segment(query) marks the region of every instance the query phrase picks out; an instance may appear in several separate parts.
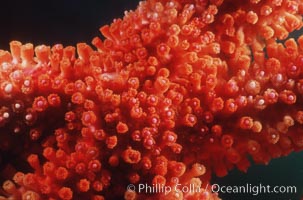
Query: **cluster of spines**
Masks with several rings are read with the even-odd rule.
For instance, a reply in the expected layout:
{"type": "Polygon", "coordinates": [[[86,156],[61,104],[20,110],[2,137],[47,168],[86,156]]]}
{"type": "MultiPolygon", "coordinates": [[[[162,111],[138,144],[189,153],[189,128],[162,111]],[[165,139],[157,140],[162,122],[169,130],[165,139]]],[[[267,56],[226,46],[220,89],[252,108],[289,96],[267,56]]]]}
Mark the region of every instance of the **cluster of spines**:
{"type": "MultiPolygon", "coordinates": [[[[205,164],[207,175],[201,178],[206,181],[212,170],[221,177],[236,165],[241,170],[245,171],[249,165],[248,154],[257,162],[266,163],[272,158],[288,154],[294,149],[301,149],[303,136],[299,129],[303,121],[303,112],[299,104],[302,100],[298,95],[303,91],[301,70],[303,66],[302,51],[302,36],[296,41],[289,38],[284,44],[276,43],[275,39],[285,39],[290,32],[302,27],[303,8],[301,1],[255,1],[234,3],[236,8],[242,5],[242,9],[226,13],[224,9],[231,1],[183,1],[142,1],[136,11],[126,13],[123,20],[117,19],[109,26],[104,26],[100,30],[107,39],[94,38],[93,43],[98,51],[81,42],[76,48],[56,45],[51,48],[43,45],[34,48],[32,44],[23,45],[19,42],[11,42],[11,53],[0,50],[1,76],[1,96],[4,100],[0,118],[0,126],[12,133],[27,132],[31,141],[43,141],[43,146],[39,150],[43,158],[32,153],[28,158],[28,163],[34,169],[34,173],[15,173],[14,180],[18,187],[9,180],[3,185],[7,194],[28,199],[50,198],[73,199],[77,195],[86,195],[95,200],[110,196],[106,189],[112,185],[119,193],[128,182],[135,184],[143,181],[172,185],[180,183],[185,185],[194,182],[201,187],[198,177],[205,173],[203,166],[194,163],[199,162],[205,164]],[[53,118],[61,119],[47,123],[36,120],[53,118]],[[51,126],[59,127],[49,133],[46,129],[51,126]],[[275,117],[275,110],[281,110],[282,116],[275,117]],[[19,119],[15,125],[9,124],[12,119],[19,119]],[[13,101],[16,96],[27,97],[19,100],[13,101]],[[192,156],[178,159],[180,154],[192,156]],[[62,109],[63,113],[55,113],[55,109],[62,109]],[[123,180],[116,180],[122,174],[123,180]],[[273,119],[263,119],[266,115],[273,119]],[[197,165],[201,171],[195,172],[197,165]],[[124,176],[120,171],[127,170],[124,176]],[[255,28],[260,32],[252,32],[255,28]]],[[[195,194],[172,193],[167,196],[157,195],[158,198],[202,198],[218,198],[207,191],[195,194]]],[[[134,192],[126,191],[125,199],[144,198],[134,192]]]]}

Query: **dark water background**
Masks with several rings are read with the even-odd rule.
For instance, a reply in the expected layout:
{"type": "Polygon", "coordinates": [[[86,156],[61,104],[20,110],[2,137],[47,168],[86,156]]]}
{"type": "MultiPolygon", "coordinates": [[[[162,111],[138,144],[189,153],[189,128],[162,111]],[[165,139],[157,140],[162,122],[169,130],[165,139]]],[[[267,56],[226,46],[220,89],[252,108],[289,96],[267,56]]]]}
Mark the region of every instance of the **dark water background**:
{"type": "MultiPolygon", "coordinates": [[[[19,1],[13,0],[11,1],[1,1],[0,6],[0,49],[9,49],[9,41],[14,40],[22,41],[22,43],[31,42],[35,45],[44,44],[52,45],[57,43],[61,43],[65,45],[74,45],[78,42],[83,42],[90,43],[92,38],[96,36],[101,36],[98,30],[101,25],[108,24],[115,18],[123,17],[124,10],[135,9],[139,0],[85,0],[69,0],[57,0],[49,1],[35,0],[19,1]]],[[[233,186],[249,184],[256,185],[260,184],[273,186],[280,185],[285,186],[292,185],[297,187],[297,194],[263,194],[256,196],[249,194],[219,194],[225,200],[248,200],[252,199],[261,200],[299,200],[303,193],[303,153],[294,153],[288,157],[272,160],[268,166],[260,166],[254,165],[249,169],[247,175],[235,170],[231,172],[227,177],[221,178],[214,178],[212,183],[217,183],[221,185],[228,185],[233,186]]],[[[293,35],[301,34],[298,32],[293,35]]]]}

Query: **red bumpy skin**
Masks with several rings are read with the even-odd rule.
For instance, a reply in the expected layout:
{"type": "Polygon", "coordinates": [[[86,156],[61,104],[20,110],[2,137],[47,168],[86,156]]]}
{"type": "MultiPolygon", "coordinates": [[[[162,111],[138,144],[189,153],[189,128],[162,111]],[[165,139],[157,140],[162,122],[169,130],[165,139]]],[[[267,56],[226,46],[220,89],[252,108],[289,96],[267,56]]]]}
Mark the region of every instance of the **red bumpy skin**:
{"type": "Polygon", "coordinates": [[[80,199],[100,200],[105,199],[191,199],[214,200],[220,198],[206,187],[212,173],[222,177],[235,167],[244,172],[250,165],[248,155],[257,163],[267,164],[272,159],[303,149],[303,35],[296,39],[289,38],[282,43],[276,41],[286,39],[290,33],[302,27],[303,4],[301,0],[161,0],[148,0],[140,3],[135,11],[126,12],[123,19],[115,19],[111,25],[103,26],[100,30],[106,40],[94,38],[92,42],[95,48],[80,42],[76,47],[57,45],[52,47],[41,45],[36,47],[16,41],[10,42],[11,52],[0,50],[0,150],[5,158],[1,159],[1,179],[5,180],[0,199],[47,200],[59,199],[63,200],[80,199]],[[173,188],[178,184],[185,186],[193,185],[200,190],[192,192],[173,190],[169,194],[132,191],[126,191],[126,186],[131,183],[138,187],[139,183],[167,185],[173,188]]]}

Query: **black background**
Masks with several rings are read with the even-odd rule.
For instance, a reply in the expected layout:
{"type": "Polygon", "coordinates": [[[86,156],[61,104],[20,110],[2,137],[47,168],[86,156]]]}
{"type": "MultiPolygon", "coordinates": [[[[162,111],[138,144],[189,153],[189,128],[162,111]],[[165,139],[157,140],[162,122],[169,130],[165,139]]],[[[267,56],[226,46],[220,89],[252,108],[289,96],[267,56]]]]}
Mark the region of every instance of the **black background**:
{"type": "Polygon", "coordinates": [[[14,40],[22,41],[22,43],[31,42],[35,45],[44,44],[52,45],[57,43],[61,43],[65,45],[74,45],[78,42],[85,42],[90,43],[93,37],[100,36],[99,30],[100,26],[111,23],[114,18],[123,18],[124,10],[135,9],[138,3],[138,0],[114,0],[110,1],[96,0],[90,0],[86,1],[82,0],[53,0],[49,1],[37,0],[13,0],[11,1],[7,0],[0,3],[0,49],[9,49],[9,41],[14,40]]]}

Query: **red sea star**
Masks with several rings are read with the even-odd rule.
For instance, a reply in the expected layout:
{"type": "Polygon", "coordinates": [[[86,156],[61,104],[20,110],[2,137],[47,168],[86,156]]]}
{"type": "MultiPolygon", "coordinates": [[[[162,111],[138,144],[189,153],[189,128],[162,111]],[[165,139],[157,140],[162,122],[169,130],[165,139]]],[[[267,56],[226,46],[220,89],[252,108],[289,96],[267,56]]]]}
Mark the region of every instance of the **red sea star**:
{"type": "Polygon", "coordinates": [[[56,45],[51,48],[43,45],[34,48],[32,44],[22,44],[16,41],[10,42],[11,52],[0,50],[0,91],[1,99],[0,118],[1,134],[0,150],[16,159],[10,161],[2,173],[8,179],[3,185],[3,195],[9,198],[29,200],[50,199],[117,199],[124,195],[124,199],[219,199],[207,186],[212,172],[219,176],[223,176],[234,167],[245,172],[249,166],[248,155],[257,163],[267,163],[272,159],[303,148],[303,110],[302,105],[303,81],[302,77],[303,59],[303,35],[296,41],[290,37],[283,44],[276,41],[286,39],[289,33],[302,27],[303,2],[299,0],[249,0],[243,1],[221,0],[197,1],[191,0],[169,1],[149,0],[141,3],[135,11],[126,13],[124,19],[117,19],[109,26],[103,26],[100,30],[106,39],[93,38],[95,49],[84,43],[79,43],[76,48],[56,45]],[[173,188],[178,184],[182,186],[193,185],[200,190],[192,193],[173,190],[168,193],[158,192],[153,193],[125,190],[130,183],[138,187],[138,183],[161,184],[173,188]],[[30,164],[20,171],[14,172],[25,159],[30,164]]]}

